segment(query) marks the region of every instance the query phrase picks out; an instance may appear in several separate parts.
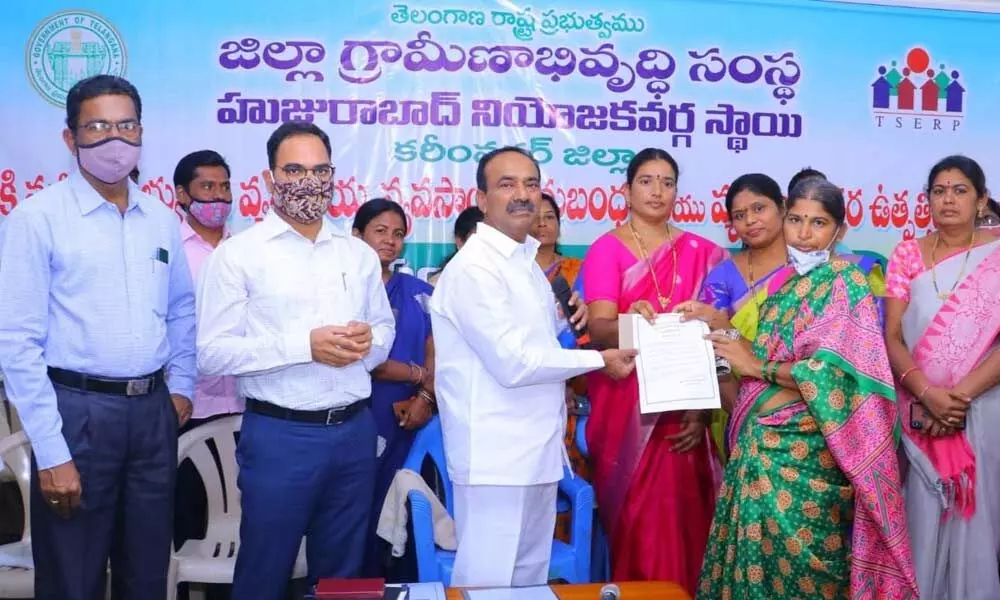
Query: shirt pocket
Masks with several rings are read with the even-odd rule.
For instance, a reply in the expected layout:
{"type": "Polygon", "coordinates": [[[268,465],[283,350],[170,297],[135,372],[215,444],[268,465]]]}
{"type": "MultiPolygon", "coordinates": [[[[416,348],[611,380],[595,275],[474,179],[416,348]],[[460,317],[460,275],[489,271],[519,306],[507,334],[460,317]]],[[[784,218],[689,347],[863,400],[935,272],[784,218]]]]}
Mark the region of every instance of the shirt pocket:
{"type": "Polygon", "coordinates": [[[171,267],[170,262],[173,258],[165,255],[163,250],[158,247],[151,251],[152,272],[149,290],[151,297],[151,303],[153,311],[158,317],[165,318],[168,311],[171,267]]]}
{"type": "Polygon", "coordinates": [[[365,321],[366,309],[367,287],[365,279],[356,273],[346,272],[339,268],[335,268],[318,276],[319,284],[316,291],[321,295],[317,300],[323,308],[323,315],[327,325],[344,325],[351,321],[365,321]]]}
{"type": "Polygon", "coordinates": [[[369,288],[370,284],[369,280],[356,273],[348,273],[342,278],[344,279],[342,287],[346,287],[346,292],[343,297],[343,309],[347,315],[347,321],[352,321],[367,322],[369,288]]]}

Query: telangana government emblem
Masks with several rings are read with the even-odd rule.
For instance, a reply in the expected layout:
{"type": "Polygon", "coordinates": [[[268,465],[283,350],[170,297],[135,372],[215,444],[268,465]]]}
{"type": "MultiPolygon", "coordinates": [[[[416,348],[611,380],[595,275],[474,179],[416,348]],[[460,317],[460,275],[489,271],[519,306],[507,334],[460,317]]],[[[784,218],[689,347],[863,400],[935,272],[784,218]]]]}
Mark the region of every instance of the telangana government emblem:
{"type": "Polygon", "coordinates": [[[67,94],[76,82],[87,77],[100,74],[124,76],[127,64],[127,54],[123,38],[107,19],[93,12],[78,10],[69,10],[56,13],[41,21],[29,37],[26,47],[25,56],[28,79],[37,92],[50,103],[64,108],[67,94]]]}

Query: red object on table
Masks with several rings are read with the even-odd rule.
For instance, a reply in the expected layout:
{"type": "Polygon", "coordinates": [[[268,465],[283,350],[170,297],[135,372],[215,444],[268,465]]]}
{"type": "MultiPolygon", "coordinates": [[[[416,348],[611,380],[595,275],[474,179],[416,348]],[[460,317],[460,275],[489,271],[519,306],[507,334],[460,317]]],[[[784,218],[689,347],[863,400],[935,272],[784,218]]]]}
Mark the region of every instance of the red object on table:
{"type": "Polygon", "coordinates": [[[385,579],[320,579],[317,585],[315,596],[317,600],[382,600],[385,592],[385,579]]]}

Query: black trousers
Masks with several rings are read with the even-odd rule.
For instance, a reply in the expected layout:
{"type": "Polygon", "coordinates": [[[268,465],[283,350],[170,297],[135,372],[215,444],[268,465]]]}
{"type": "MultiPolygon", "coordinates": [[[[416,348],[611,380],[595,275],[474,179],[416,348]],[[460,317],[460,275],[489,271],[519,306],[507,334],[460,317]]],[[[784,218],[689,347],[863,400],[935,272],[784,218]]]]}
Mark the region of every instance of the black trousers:
{"type": "Polygon", "coordinates": [[[159,600],[165,598],[172,535],[177,448],[177,417],[166,386],[161,384],[147,395],[127,397],[80,391],[55,384],[58,408],[63,421],[62,431],[82,482],[82,503],[68,519],[58,515],[41,495],[35,463],[31,489],[31,518],[36,600],[103,600],[107,564],[110,557],[112,572],[112,596],[117,600],[159,600]]]}

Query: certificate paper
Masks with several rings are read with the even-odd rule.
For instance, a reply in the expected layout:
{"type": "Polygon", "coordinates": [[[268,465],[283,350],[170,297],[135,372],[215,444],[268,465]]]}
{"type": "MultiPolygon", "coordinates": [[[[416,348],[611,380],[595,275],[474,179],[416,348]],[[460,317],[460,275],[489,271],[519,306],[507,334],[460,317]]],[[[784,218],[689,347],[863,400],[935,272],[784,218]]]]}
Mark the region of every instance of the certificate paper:
{"type": "Polygon", "coordinates": [[[554,593],[548,586],[533,586],[531,587],[526,587],[495,589],[463,590],[462,593],[463,600],[559,600],[554,593]]]}
{"type": "Polygon", "coordinates": [[[710,341],[703,338],[709,333],[707,324],[699,320],[682,322],[678,313],[659,314],[653,325],[637,314],[624,314],[619,316],[619,348],[637,348],[639,352],[636,362],[636,375],[638,380],[640,413],[645,414],[682,410],[717,409],[721,406],[716,370],[714,350],[710,341]]]}

